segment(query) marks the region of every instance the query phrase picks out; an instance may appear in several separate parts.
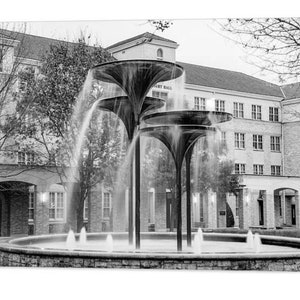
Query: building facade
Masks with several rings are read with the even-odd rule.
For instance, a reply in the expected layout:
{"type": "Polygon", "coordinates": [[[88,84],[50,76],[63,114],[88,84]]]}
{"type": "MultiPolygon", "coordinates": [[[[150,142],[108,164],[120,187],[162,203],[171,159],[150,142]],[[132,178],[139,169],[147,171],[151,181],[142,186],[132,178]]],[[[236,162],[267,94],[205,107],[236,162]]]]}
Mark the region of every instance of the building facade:
{"type": "MultiPolygon", "coordinates": [[[[172,83],[166,82],[158,84],[150,91],[149,95],[166,99],[168,109],[212,110],[230,112],[233,116],[233,120],[218,126],[220,137],[228,149],[227,157],[235,162],[235,172],[241,176],[240,188],[235,195],[229,193],[226,200],[234,215],[234,226],[243,229],[253,228],[300,227],[300,207],[299,202],[300,180],[300,83],[278,86],[242,73],[179,62],[176,59],[176,49],[180,46],[175,42],[149,33],[145,33],[109,46],[106,50],[118,60],[135,59],[148,59],[169,61],[182,65],[186,74],[172,83]]],[[[66,195],[58,174],[54,171],[52,166],[46,169],[33,168],[34,160],[30,153],[23,153],[16,148],[9,154],[1,153],[1,174],[0,181],[3,188],[0,194],[0,228],[1,236],[21,234],[45,234],[66,231],[71,227],[68,221],[74,213],[69,207],[70,195],[66,195]],[[26,192],[16,195],[11,189],[18,183],[25,184],[26,192]]],[[[91,194],[84,210],[84,218],[89,231],[127,231],[128,191],[124,193],[124,201],[114,201],[114,196],[100,184],[91,194]]],[[[16,35],[14,39],[2,34],[0,41],[3,56],[0,55],[0,77],[11,72],[10,67],[17,58],[23,66],[29,66],[37,70],[42,56],[55,40],[24,34],[16,35]],[[21,44],[26,51],[22,53],[18,52],[21,44]]],[[[165,231],[174,229],[172,194],[167,186],[154,186],[142,194],[141,213],[141,231],[165,231]]],[[[226,203],[222,201],[212,192],[204,194],[195,190],[192,197],[192,215],[193,227],[216,228],[226,227],[226,203]]],[[[14,90],[22,93],[22,83],[16,81],[14,90]]],[[[184,193],[182,211],[185,211],[186,199],[184,193]]],[[[185,230],[185,213],[183,213],[183,230],[185,230]]]]}
{"type": "MultiPolygon", "coordinates": [[[[140,59],[153,59],[169,61],[180,65],[185,69],[184,89],[180,90],[164,83],[157,85],[151,92],[153,96],[162,97],[173,103],[173,107],[183,109],[210,110],[230,112],[233,116],[233,120],[218,126],[221,133],[222,140],[226,142],[228,150],[227,157],[235,162],[235,172],[241,175],[241,182],[237,197],[233,195],[227,195],[227,201],[234,215],[236,227],[245,229],[250,228],[278,228],[288,226],[300,227],[298,195],[300,186],[299,148],[300,144],[299,128],[300,106],[300,87],[298,83],[282,86],[275,85],[242,73],[178,62],[176,56],[177,43],[160,37],[146,33],[112,45],[106,49],[119,60],[135,58],[140,59]]],[[[202,196],[200,192],[193,195],[193,219],[194,225],[202,224],[202,227],[226,227],[226,210],[213,193],[202,196]]],[[[156,211],[159,220],[163,208],[158,204],[156,211]]],[[[167,214],[163,209],[163,214],[167,214]]]]}

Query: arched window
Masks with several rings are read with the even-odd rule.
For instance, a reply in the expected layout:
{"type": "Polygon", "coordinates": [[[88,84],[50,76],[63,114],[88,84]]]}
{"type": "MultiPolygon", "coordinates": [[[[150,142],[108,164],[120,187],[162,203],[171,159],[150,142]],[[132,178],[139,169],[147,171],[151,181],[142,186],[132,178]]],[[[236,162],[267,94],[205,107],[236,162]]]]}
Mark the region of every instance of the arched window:
{"type": "Polygon", "coordinates": [[[162,60],[163,58],[163,51],[160,47],[157,51],[157,58],[158,60],[162,60]]]}

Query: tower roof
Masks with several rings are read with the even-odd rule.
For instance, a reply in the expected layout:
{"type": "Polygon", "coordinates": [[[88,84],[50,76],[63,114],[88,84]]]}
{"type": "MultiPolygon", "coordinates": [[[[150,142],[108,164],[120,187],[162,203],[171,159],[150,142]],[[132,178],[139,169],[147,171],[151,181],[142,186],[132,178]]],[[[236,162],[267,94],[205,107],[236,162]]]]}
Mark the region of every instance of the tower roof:
{"type": "Polygon", "coordinates": [[[145,41],[150,41],[154,39],[157,40],[165,42],[172,43],[175,45],[177,45],[177,43],[176,42],[169,39],[164,38],[154,34],[147,32],[144,33],[133,37],[132,37],[116,43],[106,48],[106,50],[108,50],[119,46],[124,45],[133,41],[141,39],[145,39],[145,41]]]}

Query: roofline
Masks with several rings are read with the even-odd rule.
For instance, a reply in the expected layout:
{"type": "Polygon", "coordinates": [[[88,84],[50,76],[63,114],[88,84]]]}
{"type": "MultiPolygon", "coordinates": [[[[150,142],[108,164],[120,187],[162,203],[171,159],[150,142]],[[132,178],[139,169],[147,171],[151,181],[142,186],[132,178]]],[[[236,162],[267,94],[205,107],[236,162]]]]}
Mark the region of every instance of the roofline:
{"type": "MultiPolygon", "coordinates": [[[[30,36],[30,37],[44,39],[59,43],[76,44],[78,44],[78,41],[70,41],[61,39],[57,39],[44,36],[31,34],[29,33],[18,31],[14,31],[6,29],[3,30],[13,33],[17,33],[21,35],[30,36]]],[[[16,38],[12,39],[14,38],[10,39],[13,40],[19,43],[23,41],[21,40],[20,42],[20,40],[16,38]]],[[[96,46],[88,45],[90,47],[94,47],[96,46]]],[[[105,51],[105,48],[104,47],[100,47],[103,48],[105,51]]],[[[1,30],[0,28],[0,32],[1,34],[1,30]]],[[[1,35],[0,38],[1,40],[1,35]]],[[[8,37],[7,39],[9,39],[8,37]]]]}
{"type": "Polygon", "coordinates": [[[254,98],[266,100],[272,100],[272,101],[276,100],[281,101],[283,100],[283,95],[282,97],[278,96],[267,95],[261,94],[249,93],[245,92],[219,88],[214,87],[197,85],[193,84],[185,83],[186,88],[188,88],[198,90],[203,90],[209,92],[214,92],[232,95],[237,95],[249,98],[254,98]]]}
{"type": "Polygon", "coordinates": [[[284,102],[283,100],[282,105],[290,105],[300,103],[300,97],[296,97],[298,98],[284,99],[284,102]]]}
{"type": "Polygon", "coordinates": [[[282,93],[284,97],[284,100],[287,98],[282,87],[283,86],[279,86],[282,93]]]}

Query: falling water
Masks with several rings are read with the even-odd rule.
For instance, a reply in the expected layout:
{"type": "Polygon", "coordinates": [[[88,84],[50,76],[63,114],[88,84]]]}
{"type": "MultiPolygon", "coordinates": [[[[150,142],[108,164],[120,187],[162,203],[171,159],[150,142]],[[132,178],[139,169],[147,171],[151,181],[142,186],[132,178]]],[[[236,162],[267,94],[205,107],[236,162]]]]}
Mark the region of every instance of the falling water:
{"type": "Polygon", "coordinates": [[[254,236],[254,250],[257,254],[258,253],[261,251],[261,239],[259,234],[257,233],[255,233],[254,236]]]}
{"type": "MultiPolygon", "coordinates": [[[[82,148],[89,125],[94,112],[98,104],[99,100],[98,100],[94,102],[92,106],[88,111],[84,119],[80,128],[76,139],[76,143],[74,148],[72,158],[75,164],[75,166],[77,166],[80,156],[82,148]]],[[[100,116],[100,119],[102,119],[102,113],[100,116]]]]}
{"type": "Polygon", "coordinates": [[[185,72],[183,72],[182,76],[179,77],[172,81],[171,88],[172,86],[172,92],[171,92],[169,97],[173,104],[172,110],[178,110],[187,109],[187,102],[185,98],[184,92],[185,76],[185,72]]]}
{"type": "Polygon", "coordinates": [[[76,242],[75,239],[75,235],[73,231],[74,230],[69,229],[71,230],[68,233],[67,239],[66,241],[66,245],[68,250],[74,250],[76,242]]]}
{"type": "Polygon", "coordinates": [[[203,242],[203,233],[201,228],[199,228],[196,234],[195,234],[193,246],[194,253],[199,254],[203,253],[202,252],[203,242]]]}
{"type": "Polygon", "coordinates": [[[112,253],[113,251],[113,239],[111,234],[108,234],[106,240],[106,246],[107,252],[112,253]]]}
{"type": "Polygon", "coordinates": [[[246,243],[247,243],[247,247],[252,250],[254,249],[254,242],[253,238],[254,240],[253,234],[251,230],[249,230],[247,234],[246,243]]]}
{"type": "Polygon", "coordinates": [[[171,126],[169,130],[172,136],[172,140],[173,146],[178,147],[176,146],[180,146],[179,144],[179,140],[181,136],[181,130],[179,126],[177,125],[171,126]]]}
{"type": "Polygon", "coordinates": [[[206,110],[211,112],[212,111],[216,110],[215,109],[215,99],[213,96],[212,98],[208,98],[206,101],[206,110]]]}
{"type": "Polygon", "coordinates": [[[85,245],[87,241],[87,238],[85,226],[84,228],[83,226],[80,232],[80,234],[79,241],[81,245],[85,245]]]}
{"type": "Polygon", "coordinates": [[[123,193],[125,183],[126,185],[130,175],[130,166],[133,159],[134,150],[135,148],[136,142],[138,135],[135,135],[131,143],[130,143],[123,161],[117,172],[116,185],[116,190],[115,192],[117,200],[120,198],[123,193]]]}

